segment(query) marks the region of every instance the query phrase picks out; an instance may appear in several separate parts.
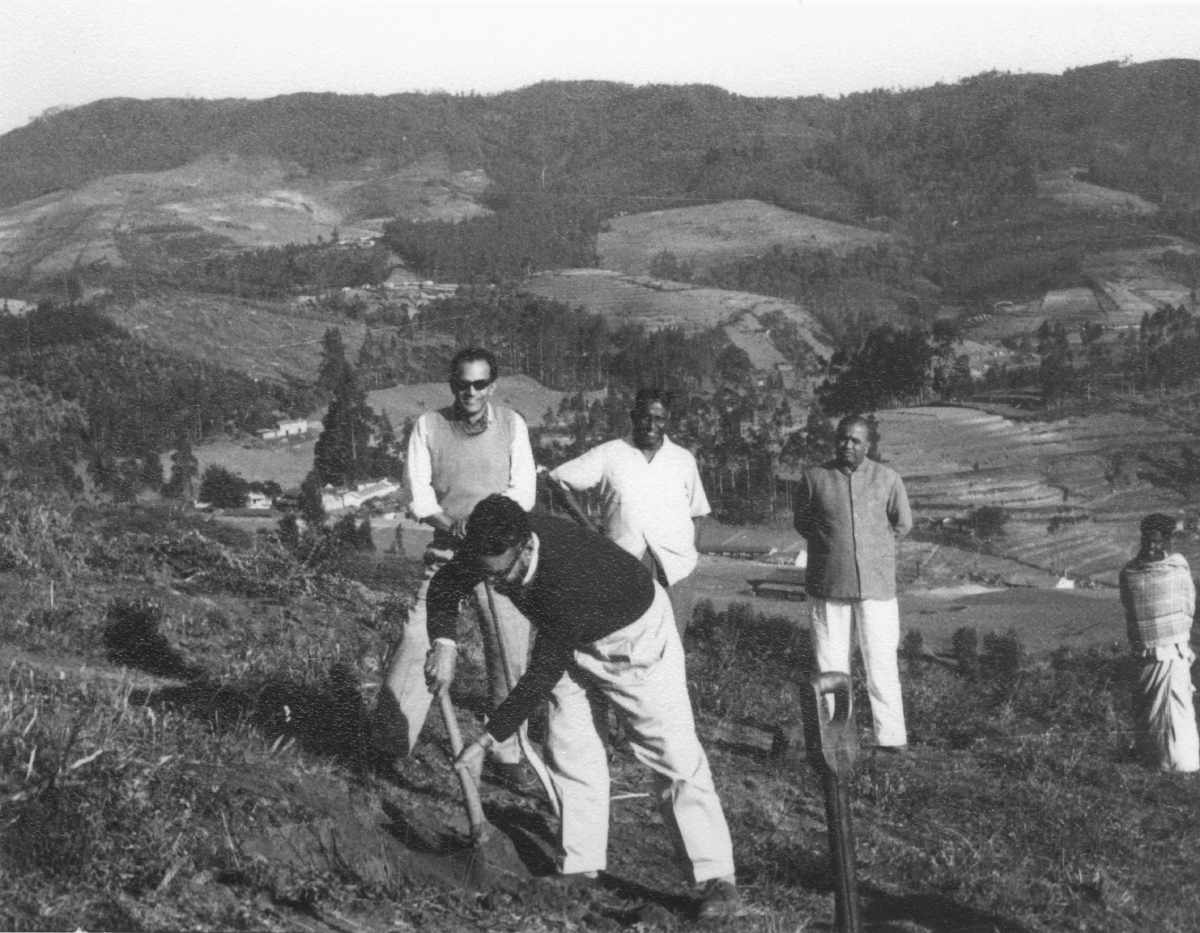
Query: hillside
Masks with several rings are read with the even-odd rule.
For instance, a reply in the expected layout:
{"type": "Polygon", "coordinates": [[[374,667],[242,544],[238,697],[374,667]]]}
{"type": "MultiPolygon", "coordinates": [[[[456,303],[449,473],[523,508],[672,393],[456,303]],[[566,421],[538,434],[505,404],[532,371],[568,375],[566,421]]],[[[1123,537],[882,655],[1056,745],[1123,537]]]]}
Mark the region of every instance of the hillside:
{"type": "Polygon", "coordinates": [[[311,382],[316,378],[321,357],[321,340],[327,329],[338,328],[352,360],[363,340],[367,329],[363,324],[343,318],[329,318],[294,307],[218,296],[173,294],[146,298],[127,303],[114,303],[105,309],[108,316],[138,338],[154,345],[183,350],[200,359],[259,378],[311,382]]]}
{"type": "Polygon", "coordinates": [[[827,359],[833,352],[821,327],[808,311],[794,303],[749,293],[710,288],[602,270],[564,270],[536,274],[523,286],[528,292],[600,315],[614,324],[638,324],[650,330],[675,327],[694,332],[721,325],[730,342],[746,351],[755,369],[768,370],[783,362],[796,362],[782,353],[770,339],[770,320],[775,314],[795,325],[806,347],[813,354],[827,359]]]}
{"type": "MultiPolygon", "coordinates": [[[[973,510],[988,506],[1001,508],[1010,517],[1003,534],[989,543],[991,552],[1045,571],[1116,585],[1116,575],[1136,544],[1138,520],[1151,511],[1190,515],[1191,499],[1157,482],[1139,456],[1172,458],[1195,437],[1191,428],[1165,417],[1149,417],[1147,411],[1114,406],[1106,413],[1046,422],[1020,422],[970,408],[895,409],[879,413],[882,458],[902,475],[915,511],[925,520],[962,519],[973,510]]],[[[1191,560],[1200,557],[1200,542],[1190,535],[1177,542],[1191,560]]],[[[938,570],[938,558],[932,554],[926,573],[938,570]]],[[[929,529],[918,529],[917,538],[929,538],[929,529]]]]}
{"type": "Polygon", "coordinates": [[[165,259],[185,260],[243,248],[310,243],[336,236],[349,242],[377,236],[384,220],[400,214],[411,220],[457,219],[488,213],[475,199],[489,186],[482,172],[452,172],[445,158],[434,153],[395,172],[369,164],[354,178],[326,178],[271,157],[208,154],[182,166],[157,172],[135,172],[109,175],[0,210],[0,275],[22,280],[102,264],[116,268],[146,260],[146,252],[165,252],[165,259]]]}
{"type": "MultiPolygon", "coordinates": [[[[3,217],[5,269],[18,274],[103,258],[113,262],[120,250],[106,239],[115,226],[181,236],[181,248],[277,243],[329,234],[334,225],[374,230],[368,219],[458,219],[501,208],[534,194],[579,205],[630,226],[625,214],[750,199],[840,222],[888,224],[925,245],[935,244],[964,222],[1003,214],[1009,201],[1033,193],[1035,173],[1083,169],[1088,183],[1123,190],[1172,212],[1152,223],[1178,224],[1200,196],[1200,62],[1190,60],[1077,68],[1061,76],[989,74],[920,90],[849,95],[841,100],[744,98],[707,86],[637,88],[601,82],[549,82],[494,96],[299,94],[259,101],[105,100],[45,117],[0,137],[0,208],[20,209],[3,217]],[[69,230],[78,230],[83,240],[60,242],[69,230]]],[[[1094,209],[1098,201],[1078,185],[1056,194],[1064,207],[1094,209]]]]}

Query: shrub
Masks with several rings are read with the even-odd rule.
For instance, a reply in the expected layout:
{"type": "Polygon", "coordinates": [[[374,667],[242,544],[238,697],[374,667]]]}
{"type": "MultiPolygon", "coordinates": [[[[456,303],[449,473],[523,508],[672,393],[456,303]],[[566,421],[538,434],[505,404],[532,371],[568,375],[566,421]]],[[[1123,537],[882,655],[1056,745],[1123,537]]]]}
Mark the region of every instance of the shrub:
{"type": "Polygon", "coordinates": [[[38,500],[31,493],[9,490],[0,492],[0,570],[47,573],[60,578],[68,578],[84,569],[86,560],[91,551],[89,540],[75,529],[72,513],[38,500]]]}
{"type": "Polygon", "coordinates": [[[1008,685],[1014,682],[1021,669],[1025,654],[1024,647],[1014,628],[1003,634],[990,632],[983,637],[983,651],[979,661],[981,671],[994,677],[1003,684],[1008,685]]]}
{"type": "Polygon", "coordinates": [[[973,627],[962,626],[951,635],[952,653],[957,667],[960,673],[965,676],[974,676],[978,669],[978,637],[973,627]]]}
{"type": "Polygon", "coordinates": [[[163,617],[161,606],[149,599],[130,599],[118,598],[111,603],[106,613],[103,639],[111,661],[140,669],[156,675],[170,677],[186,677],[196,673],[170,645],[167,640],[157,629],[163,617]]]}
{"type": "Polygon", "coordinates": [[[916,662],[924,656],[925,650],[922,632],[914,629],[906,632],[902,639],[899,651],[900,657],[910,662],[916,662]]]}
{"type": "Polygon", "coordinates": [[[218,508],[242,508],[247,504],[249,492],[249,483],[241,477],[219,464],[212,464],[203,472],[199,492],[200,499],[218,508]]]}
{"type": "Polygon", "coordinates": [[[972,511],[968,518],[969,525],[974,536],[983,541],[988,541],[1000,536],[1004,533],[1004,527],[1010,518],[1003,508],[996,506],[982,506],[972,511]]]}

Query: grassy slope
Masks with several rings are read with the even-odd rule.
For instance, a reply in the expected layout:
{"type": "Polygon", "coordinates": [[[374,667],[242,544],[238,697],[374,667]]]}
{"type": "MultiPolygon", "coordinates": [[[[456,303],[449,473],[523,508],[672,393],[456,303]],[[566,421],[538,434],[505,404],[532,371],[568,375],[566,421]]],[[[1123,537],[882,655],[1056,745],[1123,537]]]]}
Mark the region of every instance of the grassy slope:
{"type": "Polygon", "coordinates": [[[475,201],[490,183],[483,173],[455,173],[443,157],[434,154],[394,172],[377,167],[364,178],[348,179],[313,175],[272,158],[210,155],[161,172],[130,172],[94,179],[76,189],[61,191],[0,210],[1,273],[17,276],[50,274],[102,261],[116,268],[138,259],[132,252],[145,243],[166,247],[176,256],[202,256],[231,249],[317,242],[318,238],[329,239],[335,228],[345,241],[378,234],[382,217],[402,216],[417,220],[455,220],[488,212],[475,201]]]}
{"type": "Polygon", "coordinates": [[[322,337],[328,328],[335,327],[341,332],[349,360],[353,360],[365,336],[366,326],[345,318],[323,318],[295,307],[223,296],[171,293],[126,304],[112,304],[104,312],[134,336],[161,346],[182,350],[206,361],[259,378],[312,381],[320,366],[322,337]]]}
{"type": "MultiPolygon", "coordinates": [[[[362,719],[383,654],[397,630],[399,603],[286,564],[247,539],[213,525],[184,525],[144,509],[64,519],[25,501],[19,514],[42,519],[16,531],[6,510],[3,553],[28,555],[3,581],[4,689],[0,705],[0,856],[4,861],[0,921],[6,928],[476,930],[602,930],[690,927],[690,903],[647,795],[614,804],[609,885],[594,893],[544,892],[485,875],[482,891],[462,888],[464,823],[436,721],[416,754],[391,780],[365,769],[362,719]],[[153,599],[156,613],[110,612],[116,600],[153,599]]],[[[1190,930],[1200,887],[1190,853],[1200,841],[1195,781],[1154,775],[1118,761],[1128,723],[1119,657],[1097,652],[1015,672],[1001,643],[961,674],[934,660],[907,660],[903,679],[917,753],[911,762],[886,763],[864,756],[852,781],[859,876],[869,930],[1190,930]]],[[[741,616],[701,621],[689,645],[689,672],[700,725],[729,818],[748,912],[732,928],[751,931],[790,930],[828,922],[831,913],[820,783],[793,753],[774,760],[765,753],[774,725],[794,734],[802,698],[798,679],[810,654],[792,623],[741,616]]],[[[484,803],[491,821],[519,837],[534,868],[547,866],[548,819],[535,801],[493,791],[484,803]]],[[[483,681],[477,645],[469,645],[456,697],[465,730],[475,731],[483,681]]],[[[648,775],[619,749],[611,759],[617,793],[649,794],[648,775]]]]}
{"type": "Polygon", "coordinates": [[[608,230],[599,235],[598,246],[602,267],[630,274],[645,274],[653,257],[663,250],[670,251],[681,261],[692,262],[699,270],[723,261],[768,252],[778,244],[788,253],[793,249],[826,249],[840,255],[861,247],[869,247],[893,239],[889,235],[789,211],[755,200],[732,200],[714,204],[628,215],[611,219],[608,230]]]}

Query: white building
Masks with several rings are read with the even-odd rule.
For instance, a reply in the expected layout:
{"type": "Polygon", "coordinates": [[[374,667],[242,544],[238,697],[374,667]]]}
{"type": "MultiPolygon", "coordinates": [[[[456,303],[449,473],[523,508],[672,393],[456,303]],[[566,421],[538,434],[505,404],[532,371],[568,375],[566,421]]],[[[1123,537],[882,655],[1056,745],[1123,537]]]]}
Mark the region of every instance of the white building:
{"type": "Polygon", "coordinates": [[[272,508],[272,500],[263,493],[251,491],[249,492],[246,508],[254,510],[268,510],[272,508]]]}
{"type": "Polygon", "coordinates": [[[322,502],[324,509],[328,512],[359,507],[367,501],[389,495],[400,490],[400,484],[387,480],[382,480],[377,482],[360,484],[353,490],[339,490],[327,486],[322,495],[322,502]]]}
{"type": "Polygon", "coordinates": [[[293,436],[302,436],[308,433],[308,422],[304,419],[291,420],[278,422],[276,428],[262,429],[257,432],[261,439],[270,440],[293,436]]]}

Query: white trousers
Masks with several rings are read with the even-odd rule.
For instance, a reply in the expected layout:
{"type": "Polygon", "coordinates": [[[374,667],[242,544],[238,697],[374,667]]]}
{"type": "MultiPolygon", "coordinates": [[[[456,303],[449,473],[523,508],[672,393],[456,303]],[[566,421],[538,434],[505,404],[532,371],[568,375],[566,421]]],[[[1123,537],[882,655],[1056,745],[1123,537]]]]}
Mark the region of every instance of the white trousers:
{"type": "Polygon", "coordinates": [[[554,688],[550,704],[546,760],[561,808],[562,820],[558,859],[563,874],[606,870],[610,798],[610,779],[605,748],[595,725],[589,692],[602,693],[625,724],[636,758],[656,773],[659,809],[679,858],[688,865],[696,883],[734,874],[731,839],[704,750],[698,740],[686,684],[683,650],[666,592],[656,582],[654,603],[641,619],[574,654],[574,663],[554,688]]]}
{"type": "Polygon", "coordinates": [[[1184,643],[1156,652],[1158,656],[1145,659],[1140,667],[1133,693],[1135,744],[1139,760],[1164,772],[1194,772],[1200,770],[1200,746],[1193,700],[1191,667],[1194,657],[1188,645],[1184,643]]]}
{"type": "Polygon", "coordinates": [[[907,740],[897,656],[900,635],[898,604],[897,600],[811,598],[811,624],[818,672],[836,671],[850,674],[852,631],[856,625],[865,668],[876,742],[880,746],[903,746],[907,740]]]}
{"type": "MultiPolygon", "coordinates": [[[[426,600],[431,578],[452,557],[452,552],[429,547],[425,555],[425,571],[414,606],[409,611],[402,634],[389,659],[384,682],[372,716],[372,742],[382,752],[393,757],[410,754],[424,725],[433,698],[425,681],[424,667],[429,645],[426,600]]],[[[491,701],[495,709],[508,694],[508,680],[501,659],[508,659],[512,684],[524,673],[529,656],[530,624],[508,598],[482,583],[473,592],[467,608],[478,620],[483,639],[491,701]],[[487,623],[490,618],[495,618],[495,627],[487,623]],[[503,639],[503,652],[496,638],[503,639]]],[[[520,761],[519,739],[514,736],[505,742],[493,745],[489,753],[496,762],[513,763],[520,761]]]]}

